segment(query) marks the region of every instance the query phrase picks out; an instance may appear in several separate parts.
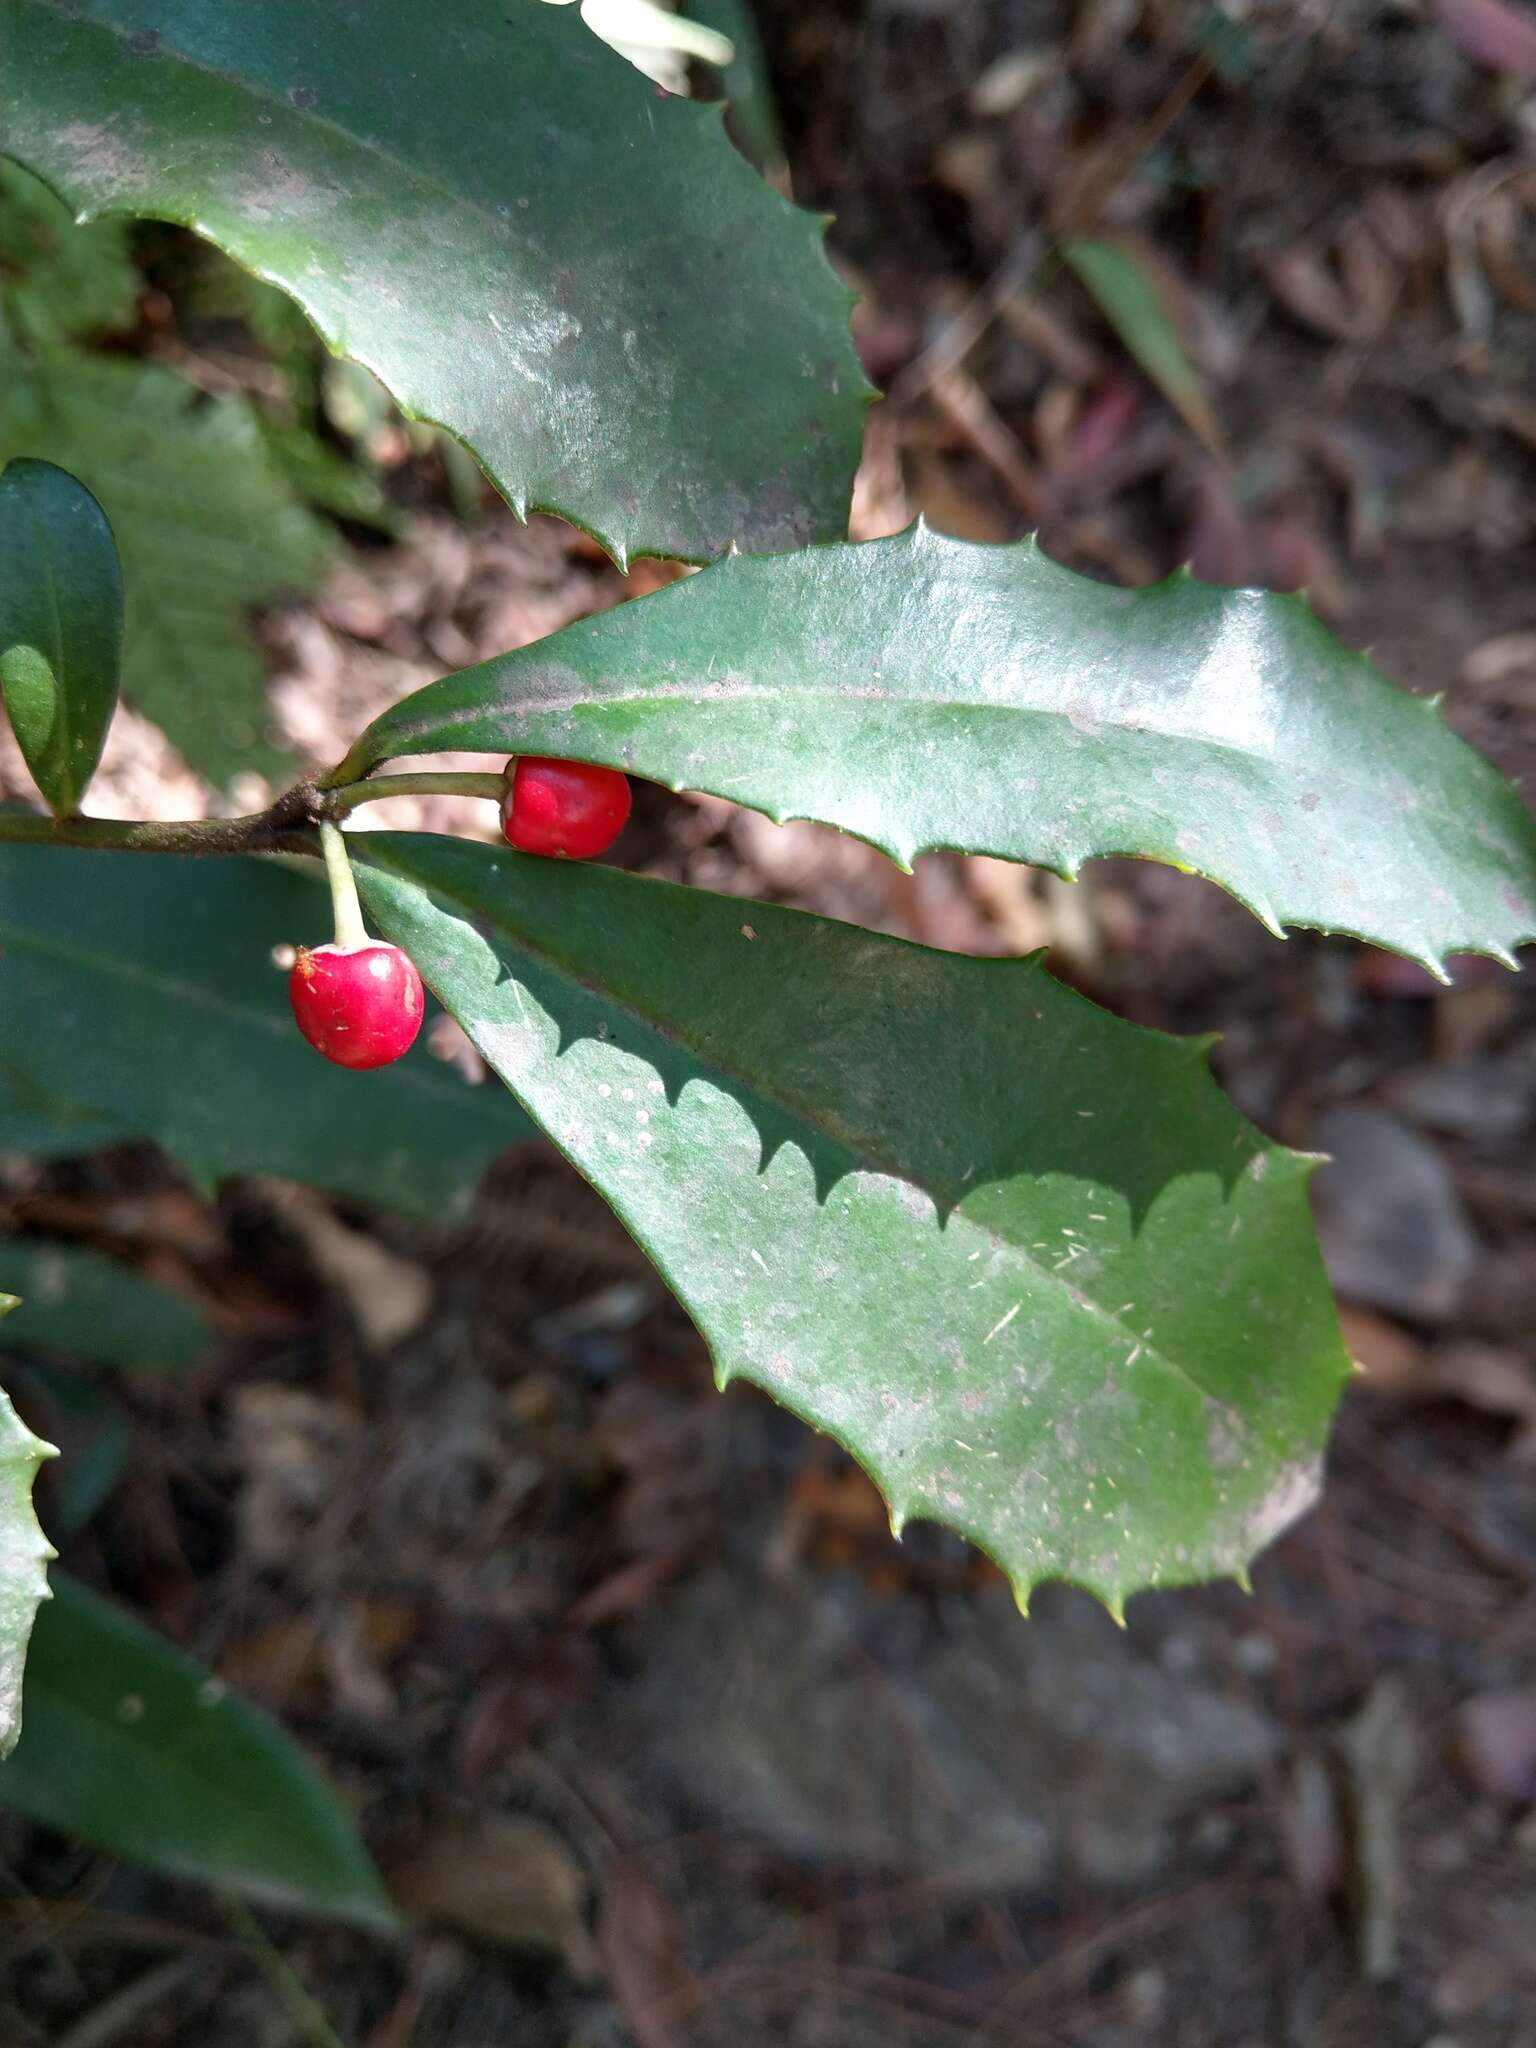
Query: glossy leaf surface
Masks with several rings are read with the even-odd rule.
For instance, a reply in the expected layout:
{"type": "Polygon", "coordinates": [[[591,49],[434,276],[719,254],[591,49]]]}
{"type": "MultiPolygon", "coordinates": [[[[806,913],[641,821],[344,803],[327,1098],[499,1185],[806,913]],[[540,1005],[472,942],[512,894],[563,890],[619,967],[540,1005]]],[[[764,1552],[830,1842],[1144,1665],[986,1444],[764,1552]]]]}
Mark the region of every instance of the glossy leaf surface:
{"type": "Polygon", "coordinates": [[[192,386],[162,366],[70,350],[52,350],[33,362],[11,364],[0,353],[0,461],[23,455],[56,464],[80,478],[107,513],[122,556],[125,596],[122,690],[126,699],[158,725],[190,764],[218,783],[245,769],[279,776],[290,766],[268,730],[264,661],[250,631],[249,610],[314,588],[333,554],[333,540],[273,457],[254,412],[242,398],[205,402],[192,386]]]}
{"type": "Polygon", "coordinates": [[[442,424],[471,447],[514,506],[561,512],[614,550],[710,558],[734,542],[765,549],[843,533],[866,393],[847,331],[848,294],[824,261],[820,223],[766,188],[728,143],[718,112],[661,94],[586,29],[576,11],[527,0],[443,0],[430,14],[325,0],[3,0],[0,19],[9,90],[4,145],[85,214],[137,213],[189,224],[298,299],[334,349],[372,367],[407,411],[442,424]]]}
{"type": "Polygon", "coordinates": [[[75,477],[49,463],[23,459],[9,463],[0,474],[0,687],[11,726],[33,779],[52,810],[63,817],[75,812],[98,764],[118,693],[123,613],[121,577],[111,528],[99,504],[75,477]]]}
{"type": "Polygon", "coordinates": [[[1295,597],[1204,586],[1183,575],[1144,591],[1107,587],[1060,567],[1031,544],[979,547],[916,527],[891,539],[770,558],[738,558],[517,651],[428,685],[377,719],[348,758],[347,777],[391,756],[459,749],[568,755],[733,799],[777,818],[814,818],[866,839],[903,864],[927,849],[952,848],[1036,863],[1073,876],[1090,855],[1132,854],[1164,861],[1219,882],[1267,923],[1354,933],[1437,966],[1450,951],[1506,952],[1536,934],[1536,825],[1512,787],[1448,730],[1433,705],[1398,692],[1295,597]]]}
{"type": "Polygon", "coordinates": [[[842,1443],[870,1470],[900,1521],[927,1518],[959,1530],[999,1560],[1022,1599],[1041,1578],[1073,1579],[1118,1608],[1134,1589],[1236,1573],[1314,1497],[1325,1429],[1347,1367],[1309,1222],[1303,1158],[1268,1144],[1226,1103],[1208,1072],[1204,1042],[1171,1039],[1120,1022],[1055,982],[1038,963],[941,954],[785,909],[439,838],[369,834],[360,849],[363,900],[483,1053],[651,1254],[710,1342],[721,1381],[744,1376],[842,1443]]]}
{"type": "Polygon", "coordinates": [[[117,1853],[169,1873],[251,1892],[272,1902],[384,1926],[394,1924],[394,1910],[344,1808],[293,1742],[272,1720],[230,1692],[204,1668],[119,1608],[58,1573],[53,1598],[35,1632],[26,1685],[26,1730],[13,1756],[0,1769],[0,1803],[48,1826],[82,1835],[117,1853]]]}

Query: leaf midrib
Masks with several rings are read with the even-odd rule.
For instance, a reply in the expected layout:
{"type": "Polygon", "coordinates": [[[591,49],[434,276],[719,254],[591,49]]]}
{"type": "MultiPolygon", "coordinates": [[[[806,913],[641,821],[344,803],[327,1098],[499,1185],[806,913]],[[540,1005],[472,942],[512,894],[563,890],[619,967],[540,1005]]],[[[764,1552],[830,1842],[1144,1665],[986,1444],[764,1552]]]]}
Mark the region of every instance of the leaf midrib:
{"type": "MultiPolygon", "coordinates": [[[[703,676],[691,683],[665,683],[595,695],[573,692],[517,706],[506,704],[447,711],[427,723],[383,727],[389,751],[369,754],[373,764],[420,750],[402,742],[419,741],[424,734],[455,732],[486,718],[569,713],[698,698],[702,690],[705,702],[806,701],[823,708],[841,702],[885,704],[894,710],[939,716],[951,713],[999,713],[1014,717],[1056,721],[1082,732],[1082,725],[1071,712],[1055,708],[952,696],[909,695],[865,685],[828,687],[816,684],[747,684],[722,695],[717,679],[703,676]]],[[[1300,777],[1285,753],[1262,751],[1208,734],[1177,727],[1138,724],[1107,716],[1100,722],[1113,739],[1135,735],[1180,743],[1300,777]]],[[[1331,787],[1341,786],[1377,803],[1381,788],[1331,766],[1326,779],[1331,787]]],[[[1442,823],[1453,822],[1450,810],[1438,807],[1430,814],[1442,823]]],[[[725,796],[706,781],[681,785],[725,796]]]]}
{"type": "MultiPolygon", "coordinates": [[[[579,974],[543,945],[520,938],[499,921],[495,926],[521,951],[573,986],[620,1011],[663,1042],[683,1047],[701,1070],[701,1077],[731,1084],[720,1092],[742,1091],[803,1124],[846,1161],[849,1175],[871,1168],[922,1192],[934,1205],[937,1226],[939,1205],[927,1188],[873,1147],[869,1158],[858,1159],[839,1138],[816,1123],[798,1104],[732,1070],[718,1059],[698,1051],[686,1032],[661,1023],[631,995],[620,996],[579,974]]],[[[1143,1355],[1199,1396],[1231,1411],[1229,1398],[1202,1385],[1191,1370],[1166,1354],[1138,1331],[1128,1330],[1110,1310],[1030,1255],[1029,1248],[970,1216],[956,1203],[942,1229],[953,1228],[956,1219],[991,1248],[1019,1259],[1074,1311],[1085,1305],[1132,1349],[1139,1344],[1143,1355]]],[[[407,868],[390,861],[386,849],[374,847],[366,850],[366,861],[431,897],[452,902],[472,921],[487,917],[486,906],[463,898],[451,885],[422,883],[407,868]]],[[[550,1129],[549,1136],[563,1152],[556,1130],[550,1129]]],[[[513,1083],[502,1074],[503,1084],[517,1096],[513,1083]]],[[[991,963],[1023,967],[1023,962],[991,963]]]]}

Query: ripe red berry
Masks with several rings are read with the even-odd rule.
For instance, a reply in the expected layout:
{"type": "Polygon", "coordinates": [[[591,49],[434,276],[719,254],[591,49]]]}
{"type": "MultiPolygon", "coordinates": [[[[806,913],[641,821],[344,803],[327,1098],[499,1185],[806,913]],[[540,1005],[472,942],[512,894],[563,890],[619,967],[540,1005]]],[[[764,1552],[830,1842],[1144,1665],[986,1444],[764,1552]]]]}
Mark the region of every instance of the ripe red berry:
{"type": "Polygon", "coordinates": [[[414,1042],[423,1020],[423,987],[415,965],[397,946],[370,940],[352,948],[329,944],[312,949],[298,947],[288,989],[295,1020],[306,1041],[331,1062],[356,1071],[377,1068],[398,1060],[414,1042]]]}
{"type": "Polygon", "coordinates": [[[590,859],[605,852],[616,840],[630,813],[631,793],[627,776],[613,769],[582,762],[522,756],[508,763],[506,792],[502,801],[503,830],[508,842],[523,852],[572,859],[590,859]]]}

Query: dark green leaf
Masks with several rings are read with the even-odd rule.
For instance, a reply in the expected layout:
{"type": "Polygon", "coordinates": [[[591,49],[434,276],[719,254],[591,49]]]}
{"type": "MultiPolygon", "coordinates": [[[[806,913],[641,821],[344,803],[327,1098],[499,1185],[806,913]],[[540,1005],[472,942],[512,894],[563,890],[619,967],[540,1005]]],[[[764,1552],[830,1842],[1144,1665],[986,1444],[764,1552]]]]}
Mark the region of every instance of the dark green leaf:
{"type": "Polygon", "coordinates": [[[361,8],[341,0],[4,0],[0,13],[8,92],[5,146],[85,212],[147,214],[193,226],[298,299],[333,347],[371,366],[410,413],[441,423],[472,447],[514,506],[561,512],[613,549],[707,558],[729,545],[780,546],[843,533],[865,392],[847,331],[848,294],[824,262],[820,223],[769,191],[728,144],[717,112],[660,95],[567,10],[528,0],[442,0],[425,26],[409,8],[361,8]]]}
{"type": "Polygon", "coordinates": [[[942,954],[795,912],[441,838],[367,834],[359,885],[379,928],[406,950],[485,1056],[652,1254],[712,1346],[719,1378],[746,1377],[847,1446],[882,1486],[896,1522],[928,1518],[958,1529],[998,1559],[1022,1599],[1040,1578],[1073,1579],[1118,1608],[1131,1590],[1235,1573],[1313,1498],[1326,1426],[1347,1367],[1308,1220],[1304,1159],[1267,1143],[1231,1109],[1209,1075],[1204,1041],[1176,1040],[1122,1023],[1056,983],[1039,964],[942,954]]]}
{"type": "Polygon", "coordinates": [[[347,1813],[294,1743],[268,1718],[232,1694],[201,1665],[65,1575],[55,1574],[54,1598],[37,1626],[26,1682],[27,1730],[12,1759],[0,1768],[0,1802],[43,1824],[87,1837],[124,1856],[173,1874],[247,1891],[274,1902],[389,1928],[397,1917],[347,1813]]]}
{"type": "Polygon", "coordinates": [[[64,1132],[154,1137],[202,1180],[255,1171],[285,1175],[427,1215],[464,1206],[486,1164],[501,1148],[528,1135],[528,1126],[500,1089],[470,1087],[421,1045],[401,1063],[369,1076],[344,1072],[319,1058],[297,1035],[271,951],[280,944],[315,940],[329,931],[329,901],[317,878],[268,861],[113,855],[41,846],[0,846],[0,944],[5,956],[5,1000],[0,1005],[0,1148],[18,1149],[35,1126],[61,1120],[64,1132]]]}
{"type": "Polygon", "coordinates": [[[61,817],[75,813],[99,761],[117,700],[123,617],[121,576],[111,528],[97,500],[73,476],[47,462],[23,459],[10,462],[0,475],[0,689],[15,737],[31,774],[51,809],[61,817]]]}
{"type": "MultiPolygon", "coordinates": [[[[39,1604],[49,1597],[47,1563],[56,1555],[39,1526],[32,1508],[32,1490],[39,1464],[58,1453],[26,1429],[4,1391],[0,1389],[0,1757],[8,1756],[17,1743],[22,1723],[22,1684],[28,1644],[39,1604]]],[[[14,1296],[0,1292],[0,1321],[18,1305],[14,1296]]]]}
{"type": "Polygon", "coordinates": [[[253,408],[240,397],[210,403],[168,368],[60,349],[25,364],[0,361],[0,462],[23,455],[52,462],[79,476],[104,507],[122,552],[126,595],[122,694],[162,729],[192,765],[218,782],[243,769],[275,774],[289,766],[268,733],[264,665],[246,618],[251,607],[315,588],[333,554],[333,539],[274,461],[253,408]]]}
{"type": "Polygon", "coordinates": [[[0,336],[31,345],[55,344],[133,325],[142,280],[129,252],[127,230],[121,221],[102,221],[86,227],[76,226],[69,209],[40,181],[18,165],[0,160],[0,336]]]}
{"type": "Polygon", "coordinates": [[[206,1318],[193,1303],[112,1258],[79,1247],[0,1238],[0,1287],[20,1296],[23,1306],[0,1331],[0,1350],[54,1351],[93,1363],[134,1371],[174,1371],[193,1366],[207,1349],[212,1335],[206,1318]]]}
{"type": "Polygon", "coordinates": [[[451,749],[545,753],[611,764],[672,787],[705,790],[781,818],[815,818],[868,840],[903,865],[924,849],[953,848],[1037,863],[1072,876],[1091,855],[1134,853],[1213,878],[1267,923],[1352,932],[1439,967],[1447,951],[1507,952],[1536,933],[1536,826],[1511,787],[1446,728],[1432,705],[1395,690],[1294,597],[1202,586],[1183,574],[1147,591],[1113,589],[1065,570],[1028,543],[1006,548],[951,541],[919,526],[891,539],[772,558],[737,558],[531,646],[443,679],[397,704],[366,731],[340,780],[389,757],[451,749]]]}
{"type": "Polygon", "coordinates": [[[785,153],[769,68],[752,0],[689,0],[687,11],[690,17],[727,35],[734,48],[733,61],[719,73],[729,108],[729,126],[744,154],[761,172],[776,171],[785,163],[785,153]]]}
{"type": "Polygon", "coordinates": [[[17,1364],[11,1375],[15,1394],[59,1442],[59,1464],[51,1479],[48,1498],[49,1527],[59,1536],[68,1536],[87,1525],[116,1487],[126,1465],[133,1441],[133,1425],[121,1400],[102,1377],[61,1361],[34,1358],[17,1364]]]}
{"type": "Polygon", "coordinates": [[[1219,444],[1219,433],[1201,380],[1189,358],[1179,331],[1154,281],[1130,251],[1110,241],[1076,237],[1062,244],[1062,254],[1137,362],[1196,433],[1212,448],[1219,444]]]}

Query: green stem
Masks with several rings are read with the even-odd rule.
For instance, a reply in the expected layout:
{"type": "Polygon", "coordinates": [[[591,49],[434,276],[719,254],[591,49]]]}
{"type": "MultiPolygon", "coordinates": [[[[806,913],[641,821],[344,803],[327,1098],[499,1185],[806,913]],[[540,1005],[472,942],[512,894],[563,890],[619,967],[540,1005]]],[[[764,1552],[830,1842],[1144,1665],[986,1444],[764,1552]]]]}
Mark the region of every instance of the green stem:
{"type": "Polygon", "coordinates": [[[369,942],[343,833],[335,823],[326,818],[319,823],[320,844],[331,892],[335,927],[335,943],[339,948],[352,949],[364,946],[369,942]]]}
{"type": "Polygon", "coordinates": [[[221,1891],[216,1894],[220,1907],[242,1947],[252,1960],[304,2039],[314,2048],[345,2048],[324,2012],[243,1901],[232,1893],[221,1891]]]}
{"type": "Polygon", "coordinates": [[[500,773],[443,771],[412,773],[376,777],[325,793],[323,800],[330,815],[341,816],[364,804],[396,796],[415,795],[457,795],[499,802],[506,790],[506,780],[500,773]]]}

